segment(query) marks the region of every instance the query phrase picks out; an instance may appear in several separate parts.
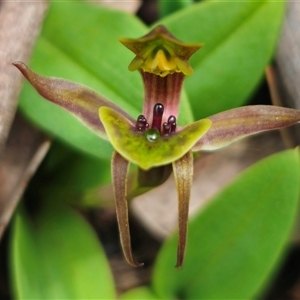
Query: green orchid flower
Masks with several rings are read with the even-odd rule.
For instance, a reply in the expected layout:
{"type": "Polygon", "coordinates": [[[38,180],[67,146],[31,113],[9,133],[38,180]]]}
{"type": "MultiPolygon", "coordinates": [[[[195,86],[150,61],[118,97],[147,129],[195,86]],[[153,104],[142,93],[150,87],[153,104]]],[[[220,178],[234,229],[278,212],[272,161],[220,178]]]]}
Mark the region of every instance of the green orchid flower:
{"type": "Polygon", "coordinates": [[[144,265],[135,261],[132,254],[128,219],[127,194],[127,184],[129,163],[134,163],[147,175],[149,171],[172,165],[178,194],[178,218],[179,236],[177,254],[177,268],[182,266],[186,246],[188,214],[190,194],[193,176],[193,152],[217,150],[247,136],[265,131],[283,128],[300,122],[300,111],[292,109],[266,105],[249,106],[228,110],[195,122],[182,127],[177,126],[177,120],[182,84],[185,76],[193,73],[188,61],[192,54],[201,48],[201,44],[187,44],[178,40],[163,26],[157,26],[146,35],[138,39],[120,39],[120,41],[136,55],[129,67],[130,71],[138,70],[141,74],[145,90],[143,113],[134,118],[112,102],[87,87],[64,79],[44,77],[33,72],[22,61],[14,63],[40,95],[67,110],[71,113],[102,138],[107,140],[114,146],[114,152],[112,158],[112,180],[121,242],[125,258],[133,266],[139,266],[144,265]]]}

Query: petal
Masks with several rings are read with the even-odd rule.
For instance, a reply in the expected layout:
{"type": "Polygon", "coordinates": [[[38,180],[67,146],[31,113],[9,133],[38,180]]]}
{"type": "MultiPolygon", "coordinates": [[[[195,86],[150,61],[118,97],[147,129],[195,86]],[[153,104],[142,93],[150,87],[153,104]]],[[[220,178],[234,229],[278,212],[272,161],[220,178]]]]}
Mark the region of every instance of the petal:
{"type": "Polygon", "coordinates": [[[99,107],[104,106],[110,107],[122,114],[130,121],[134,123],[134,120],[129,117],[123,110],[94,91],[84,86],[73,82],[58,78],[47,77],[41,76],[35,73],[22,62],[16,62],[12,64],[17,67],[36,90],[42,96],[46,99],[66,109],[86,125],[90,129],[104,138],[107,138],[105,132],[103,125],[99,119],[98,112],[99,107]]]}
{"type": "Polygon", "coordinates": [[[208,118],[213,122],[209,131],[193,146],[193,151],[206,150],[215,150],[226,146],[238,140],[247,136],[265,131],[279,129],[287,127],[297,123],[300,121],[300,111],[288,108],[264,105],[257,105],[253,106],[247,106],[226,111],[219,113],[208,118]]]}
{"type": "Polygon", "coordinates": [[[189,203],[190,197],[193,178],[193,155],[191,150],[178,160],[173,163],[173,171],[177,190],[178,196],[178,216],[179,234],[177,254],[177,262],[176,267],[180,268],[183,262],[186,245],[187,231],[188,216],[189,208],[189,203]]]}
{"type": "Polygon", "coordinates": [[[127,262],[134,267],[138,267],[143,265],[143,263],[138,263],[134,261],[132,253],[131,245],[131,241],[129,228],[128,213],[128,208],[126,199],[127,191],[127,178],[129,162],[125,159],[118,153],[114,151],[112,159],[112,180],[114,193],[116,204],[116,210],[119,229],[121,243],[124,255],[127,262]]]}
{"type": "Polygon", "coordinates": [[[134,127],[132,127],[126,118],[113,109],[106,107],[101,107],[99,110],[99,116],[104,126],[109,139],[116,151],[120,153],[125,158],[141,167],[142,169],[147,170],[153,167],[165,165],[177,160],[190,150],[199,139],[208,131],[211,124],[211,120],[205,119],[201,120],[186,126],[177,133],[166,137],[161,137],[158,131],[153,130],[149,130],[144,133],[136,131],[134,127]]]}

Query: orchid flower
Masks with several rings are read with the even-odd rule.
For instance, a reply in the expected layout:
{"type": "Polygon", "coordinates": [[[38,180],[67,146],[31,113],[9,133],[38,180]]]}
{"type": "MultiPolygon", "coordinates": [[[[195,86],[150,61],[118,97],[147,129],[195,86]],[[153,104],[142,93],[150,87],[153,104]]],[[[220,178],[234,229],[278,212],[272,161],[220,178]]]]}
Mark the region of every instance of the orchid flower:
{"type": "Polygon", "coordinates": [[[158,167],[172,165],[178,194],[178,218],[179,236],[177,254],[177,267],[182,266],[186,244],[189,201],[193,175],[193,152],[216,150],[247,136],[264,131],[283,128],[300,122],[300,111],[292,109],[273,106],[258,105],[241,107],[222,112],[181,127],[177,126],[177,121],[182,85],[185,76],[193,73],[192,69],[188,61],[192,54],[201,48],[202,44],[194,44],[184,43],[175,38],[163,25],[156,27],[146,35],[138,39],[120,38],[121,43],[136,55],[128,67],[130,71],[139,70],[144,84],[145,94],[142,114],[133,118],[119,107],[87,87],[63,79],[46,77],[36,74],[21,62],[13,63],[22,73],[41,96],[67,110],[80,120],[94,132],[111,143],[114,149],[111,162],[112,178],[121,243],[126,260],[133,266],[139,266],[144,265],[135,261],[132,254],[128,219],[127,194],[127,180],[129,163],[134,163],[142,170],[151,170],[158,167]]]}

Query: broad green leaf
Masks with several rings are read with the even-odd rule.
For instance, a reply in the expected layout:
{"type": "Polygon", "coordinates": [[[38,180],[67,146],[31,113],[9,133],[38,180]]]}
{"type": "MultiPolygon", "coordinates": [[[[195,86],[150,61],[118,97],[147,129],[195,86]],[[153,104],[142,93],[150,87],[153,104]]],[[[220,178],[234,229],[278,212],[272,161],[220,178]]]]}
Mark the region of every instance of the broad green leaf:
{"type": "Polygon", "coordinates": [[[98,192],[90,195],[91,192],[104,186],[110,185],[111,179],[111,169],[109,160],[99,159],[89,155],[85,155],[56,141],[52,145],[47,155],[30,184],[29,189],[43,199],[48,199],[57,202],[65,201],[76,205],[92,207],[97,207],[109,204],[107,197],[107,192],[98,192]],[[88,199],[85,195],[89,195],[88,199]]]}
{"type": "Polygon", "coordinates": [[[284,10],[284,1],[277,2],[271,1],[250,1],[246,2],[236,1],[204,1],[175,13],[157,22],[163,24],[178,38],[187,42],[202,42],[206,45],[190,59],[194,71],[193,75],[187,77],[185,84],[186,90],[193,109],[195,119],[199,119],[221,111],[235,107],[245,103],[262,78],[266,65],[270,62],[276,43],[284,10]]]}
{"type": "MultiPolygon", "coordinates": [[[[148,32],[147,27],[140,22],[136,17],[122,12],[86,3],[75,2],[52,2],[40,37],[37,43],[31,62],[31,66],[34,71],[42,75],[64,78],[90,87],[118,105],[135,119],[142,112],[143,102],[143,92],[142,81],[138,72],[128,72],[128,66],[133,57],[131,53],[118,41],[118,37],[139,37],[148,32]]],[[[26,83],[20,101],[20,107],[23,113],[33,122],[46,131],[80,150],[101,158],[110,159],[112,148],[108,142],[102,140],[84,126],[67,112],[40,97],[31,86],[26,83]]],[[[183,97],[182,107],[187,113],[182,114],[183,122],[190,121],[192,116],[187,102],[187,98],[183,97]]]]}
{"type": "Polygon", "coordinates": [[[122,300],[135,300],[133,299],[140,300],[151,300],[160,299],[153,291],[153,290],[148,287],[144,286],[136,288],[132,289],[131,289],[121,295],[120,298],[122,300]]]}
{"type": "Polygon", "coordinates": [[[11,286],[14,298],[16,299],[20,299],[24,296],[29,296],[33,299],[39,299],[42,294],[43,279],[40,275],[41,266],[40,265],[40,259],[38,259],[39,252],[35,240],[35,236],[28,219],[24,213],[16,215],[13,222],[10,252],[10,268],[11,286]]]}
{"type": "Polygon", "coordinates": [[[158,7],[160,16],[163,17],[175,12],[176,11],[187,7],[193,4],[193,0],[173,0],[169,1],[163,0],[159,0],[158,3],[158,7]]]}
{"type": "Polygon", "coordinates": [[[277,266],[288,244],[288,240],[294,223],[298,207],[299,195],[299,149],[282,152],[267,158],[252,166],[244,172],[235,180],[220,192],[204,210],[190,221],[187,250],[183,267],[179,270],[173,268],[176,254],[176,235],[166,242],[160,253],[154,269],[153,282],[154,291],[163,299],[179,298],[184,299],[254,299],[265,285],[277,266]]]}
{"type": "Polygon", "coordinates": [[[10,260],[11,264],[11,280],[13,284],[13,289],[14,299],[114,299],[115,295],[112,277],[103,251],[99,244],[96,235],[82,218],[70,209],[61,205],[55,204],[55,206],[44,207],[32,223],[23,210],[15,218],[12,235],[10,260]]]}
{"type": "Polygon", "coordinates": [[[38,171],[47,176],[47,182],[45,182],[45,178],[41,178],[40,184],[44,183],[44,186],[51,184],[50,188],[62,188],[74,191],[75,192],[81,192],[88,189],[94,188],[98,186],[110,183],[110,162],[107,160],[101,160],[91,156],[85,155],[57,142],[53,142],[51,148],[42,164],[42,165],[38,171]]]}

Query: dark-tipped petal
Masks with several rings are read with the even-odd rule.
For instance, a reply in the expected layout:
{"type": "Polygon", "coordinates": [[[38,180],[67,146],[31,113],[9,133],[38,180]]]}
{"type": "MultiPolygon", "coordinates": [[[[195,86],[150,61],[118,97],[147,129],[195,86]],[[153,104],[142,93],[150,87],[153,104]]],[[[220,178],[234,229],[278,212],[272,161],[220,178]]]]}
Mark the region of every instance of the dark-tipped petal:
{"type": "Polygon", "coordinates": [[[110,108],[106,107],[101,107],[99,110],[99,115],[104,126],[109,139],[116,151],[129,161],[134,163],[145,170],[155,167],[169,164],[181,157],[191,149],[194,145],[209,129],[211,124],[211,120],[205,119],[195,122],[184,127],[180,131],[165,137],[160,135],[159,131],[152,129],[147,130],[143,133],[139,132],[132,126],[128,123],[127,119],[117,112],[110,108]]]}
{"type": "Polygon", "coordinates": [[[190,151],[178,160],[173,162],[173,169],[174,175],[178,196],[178,224],[179,230],[178,235],[178,239],[177,260],[176,267],[180,268],[183,262],[186,245],[187,233],[187,228],[189,207],[189,203],[192,184],[193,178],[193,155],[191,151],[190,151]]]}
{"type": "Polygon", "coordinates": [[[281,107],[264,105],[257,105],[253,106],[247,106],[233,109],[219,113],[208,118],[212,121],[211,129],[197,142],[193,148],[193,151],[207,150],[209,151],[218,149],[226,146],[242,138],[258,133],[270,130],[274,130],[284,128],[300,122],[300,111],[293,109],[281,107]]]}
{"type": "Polygon", "coordinates": [[[110,107],[126,117],[131,123],[135,122],[132,118],[117,106],[91,89],[79,84],[59,78],[47,77],[42,76],[35,73],[22,62],[16,62],[12,64],[17,67],[36,90],[42,96],[46,99],[62,107],[70,112],[86,125],[90,129],[104,138],[107,138],[105,132],[103,125],[99,119],[98,112],[99,107],[104,106],[110,107]]]}
{"type": "Polygon", "coordinates": [[[133,258],[131,246],[131,241],[129,227],[128,214],[128,210],[126,197],[127,193],[127,178],[129,162],[125,159],[118,153],[114,151],[112,159],[112,180],[115,200],[116,202],[116,210],[119,229],[121,243],[124,255],[127,262],[134,267],[138,267],[143,266],[143,263],[137,263],[133,258]]]}

